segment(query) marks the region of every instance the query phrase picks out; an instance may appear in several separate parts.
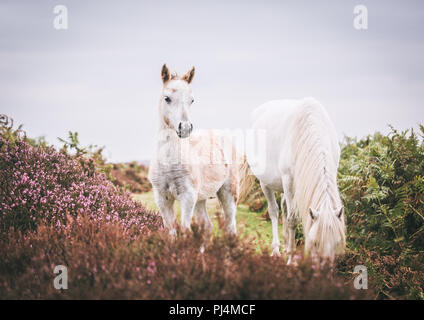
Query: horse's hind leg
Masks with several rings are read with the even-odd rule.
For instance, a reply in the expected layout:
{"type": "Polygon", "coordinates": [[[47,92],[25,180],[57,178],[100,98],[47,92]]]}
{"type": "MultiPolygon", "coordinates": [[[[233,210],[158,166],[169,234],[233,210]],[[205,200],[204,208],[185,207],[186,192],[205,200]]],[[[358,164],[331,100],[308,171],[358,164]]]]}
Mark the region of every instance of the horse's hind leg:
{"type": "Polygon", "coordinates": [[[225,217],[226,227],[226,233],[236,235],[236,200],[235,196],[231,191],[231,186],[229,180],[226,181],[222,187],[218,190],[217,195],[220,202],[223,208],[225,217]]]}
{"type": "Polygon", "coordinates": [[[276,200],[274,191],[272,190],[261,182],[261,187],[266,198],[268,203],[268,210],[272,225],[273,240],[272,245],[272,255],[280,255],[280,251],[279,250],[280,244],[278,230],[278,223],[279,209],[276,200]]]}
{"type": "Polygon", "coordinates": [[[285,246],[285,251],[288,256],[288,264],[292,264],[293,255],[296,249],[295,236],[296,229],[298,221],[294,207],[293,181],[291,175],[283,175],[282,180],[284,192],[284,199],[286,203],[287,212],[284,213],[283,209],[283,231],[285,246]]]}

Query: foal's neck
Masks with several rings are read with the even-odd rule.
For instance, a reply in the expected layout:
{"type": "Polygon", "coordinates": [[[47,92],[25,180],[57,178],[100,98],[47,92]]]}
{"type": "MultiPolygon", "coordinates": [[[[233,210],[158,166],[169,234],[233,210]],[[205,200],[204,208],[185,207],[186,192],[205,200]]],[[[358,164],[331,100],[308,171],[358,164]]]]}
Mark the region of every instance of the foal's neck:
{"type": "Polygon", "coordinates": [[[157,137],[157,144],[156,148],[157,160],[162,164],[167,165],[178,166],[182,166],[188,163],[189,155],[189,139],[187,138],[183,139],[179,138],[175,130],[171,129],[164,123],[160,125],[157,137]]]}

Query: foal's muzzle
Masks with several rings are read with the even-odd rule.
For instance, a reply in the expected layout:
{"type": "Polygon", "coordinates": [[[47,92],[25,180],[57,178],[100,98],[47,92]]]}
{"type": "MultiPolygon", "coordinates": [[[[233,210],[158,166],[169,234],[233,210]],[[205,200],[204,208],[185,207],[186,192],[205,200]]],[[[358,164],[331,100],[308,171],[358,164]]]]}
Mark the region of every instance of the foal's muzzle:
{"type": "Polygon", "coordinates": [[[189,137],[193,129],[193,126],[190,122],[186,121],[184,122],[180,122],[178,127],[177,134],[179,138],[185,138],[189,137]]]}

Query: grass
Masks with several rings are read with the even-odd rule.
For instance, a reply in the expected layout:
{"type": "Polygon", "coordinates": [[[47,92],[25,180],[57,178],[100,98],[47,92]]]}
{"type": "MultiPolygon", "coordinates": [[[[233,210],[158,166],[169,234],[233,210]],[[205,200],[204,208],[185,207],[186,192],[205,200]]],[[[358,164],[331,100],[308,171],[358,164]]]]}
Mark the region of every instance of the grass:
{"type": "MultiPolygon", "coordinates": [[[[237,227],[237,232],[250,237],[258,252],[263,245],[269,249],[272,241],[272,233],[271,222],[266,220],[263,216],[261,212],[251,212],[246,205],[242,204],[238,206],[236,215],[237,227]]],[[[217,199],[211,199],[207,201],[207,210],[213,223],[213,234],[217,235],[222,231],[219,229],[218,216],[223,214],[222,209],[217,199]]],[[[157,207],[154,200],[153,192],[145,192],[147,193],[133,194],[133,199],[140,202],[148,209],[157,211],[157,207]]],[[[177,200],[174,205],[174,211],[176,212],[177,218],[180,222],[180,207],[177,200]]],[[[280,230],[280,240],[281,238],[281,227],[280,230]]]]}

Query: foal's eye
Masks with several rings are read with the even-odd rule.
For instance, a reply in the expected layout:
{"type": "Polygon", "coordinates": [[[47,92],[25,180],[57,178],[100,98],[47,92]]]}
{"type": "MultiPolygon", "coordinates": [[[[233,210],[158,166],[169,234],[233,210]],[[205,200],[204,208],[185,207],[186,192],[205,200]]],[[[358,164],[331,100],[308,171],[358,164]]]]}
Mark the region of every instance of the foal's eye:
{"type": "Polygon", "coordinates": [[[165,95],[164,100],[169,104],[171,101],[170,97],[166,96],[165,95]]]}
{"type": "Polygon", "coordinates": [[[194,99],[192,97],[191,102],[192,105],[194,103],[194,99]]]}

